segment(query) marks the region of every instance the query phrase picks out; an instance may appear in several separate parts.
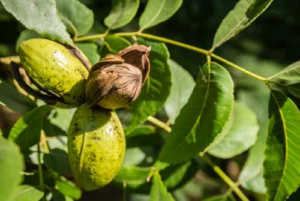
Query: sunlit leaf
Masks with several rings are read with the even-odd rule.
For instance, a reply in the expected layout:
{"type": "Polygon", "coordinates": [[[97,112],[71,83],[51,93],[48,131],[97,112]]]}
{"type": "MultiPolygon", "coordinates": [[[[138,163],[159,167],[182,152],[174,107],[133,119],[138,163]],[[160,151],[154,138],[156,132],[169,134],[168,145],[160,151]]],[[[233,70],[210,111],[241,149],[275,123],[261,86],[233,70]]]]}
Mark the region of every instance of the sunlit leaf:
{"type": "Polygon", "coordinates": [[[218,29],[215,35],[212,49],[214,49],[218,47],[236,35],[248,26],[260,15],[265,11],[272,2],[272,0],[240,0],[233,9],[228,14],[223,20],[218,29]]]}
{"type": "Polygon", "coordinates": [[[211,68],[207,64],[202,68],[203,74],[200,73],[197,80],[196,85],[190,98],[187,104],[183,107],[172,128],[172,130],[165,143],[159,156],[159,161],[164,163],[173,164],[188,160],[206,149],[209,144],[214,140],[221,131],[228,119],[232,110],[234,100],[233,95],[233,82],[228,72],[223,67],[216,63],[211,63],[211,68]]]}
{"type": "Polygon", "coordinates": [[[1,137],[0,138],[0,182],[0,201],[6,201],[12,196],[13,196],[16,190],[18,184],[21,182],[22,178],[21,171],[23,171],[23,158],[19,150],[19,149],[14,143],[7,140],[1,137]]]}
{"type": "Polygon", "coordinates": [[[171,68],[172,76],[172,85],[170,94],[165,104],[165,109],[168,116],[172,122],[173,123],[178,115],[179,115],[180,111],[182,108],[187,102],[192,92],[195,85],[195,82],[190,74],[182,67],[174,61],[170,59],[169,58],[168,62],[171,68]]]}
{"type": "Polygon", "coordinates": [[[167,48],[164,43],[152,42],[141,39],[139,39],[137,43],[152,47],[152,49],[149,56],[151,65],[150,73],[148,78],[142,89],[141,93],[137,100],[133,102],[132,107],[132,115],[131,119],[130,124],[126,130],[126,134],[128,134],[134,130],[137,126],[147,120],[148,116],[153,115],[162,108],[170,92],[171,84],[171,73],[170,68],[167,62],[169,58],[169,53],[167,48]]]}
{"type": "Polygon", "coordinates": [[[124,26],[130,22],[134,17],[135,16],[139,6],[139,0],[113,0],[112,7],[112,9],[110,13],[104,20],[105,25],[109,28],[111,29],[115,29],[120,28],[124,26]]]}
{"type": "Polygon", "coordinates": [[[57,190],[63,194],[63,195],[68,196],[77,200],[81,198],[81,190],[72,183],[65,179],[61,178],[57,180],[56,179],[55,183],[57,187],[57,190]]]}
{"type": "Polygon", "coordinates": [[[267,143],[265,153],[264,172],[264,176],[267,189],[267,200],[271,201],[281,201],[286,199],[300,186],[300,162],[298,154],[300,153],[300,149],[299,145],[300,141],[299,135],[300,131],[300,113],[296,105],[288,98],[278,92],[272,92],[271,94],[269,106],[269,119],[267,143]]]}
{"type": "Polygon", "coordinates": [[[300,61],[299,61],[290,65],[274,75],[268,78],[268,80],[275,81],[273,80],[280,81],[290,81],[294,83],[296,82],[300,82],[300,61]]]}
{"type": "Polygon", "coordinates": [[[222,158],[230,158],[241,153],[246,150],[254,144],[256,140],[259,127],[257,122],[256,115],[248,108],[239,102],[235,102],[234,107],[233,113],[231,114],[230,118],[224,127],[222,131],[208,148],[208,153],[217,157],[222,158]]]}
{"type": "Polygon", "coordinates": [[[174,15],[175,13],[180,7],[183,1],[181,0],[148,0],[147,6],[146,7],[140,18],[139,23],[141,31],[142,30],[152,27],[160,23],[165,21],[174,15]]]}
{"type": "Polygon", "coordinates": [[[45,37],[65,43],[72,44],[72,41],[67,31],[65,25],[61,21],[59,17],[56,8],[56,4],[55,0],[49,0],[45,1],[35,0],[28,1],[20,0],[1,0],[2,3],[6,10],[9,12],[20,22],[27,28],[35,31],[39,34],[45,37]]]}
{"type": "Polygon", "coordinates": [[[41,191],[32,186],[28,185],[22,185],[17,187],[15,193],[11,198],[9,201],[38,201],[43,197],[44,193],[41,191]]]}
{"type": "Polygon", "coordinates": [[[62,20],[70,32],[74,34],[75,30],[79,36],[85,34],[91,29],[94,22],[94,18],[93,11],[88,8],[78,0],[56,0],[56,4],[59,15],[62,20]]]}
{"type": "Polygon", "coordinates": [[[168,193],[167,189],[164,185],[164,184],[161,179],[161,177],[158,172],[155,172],[153,177],[151,190],[150,194],[150,198],[149,201],[174,201],[174,199],[170,193],[168,193]]]}

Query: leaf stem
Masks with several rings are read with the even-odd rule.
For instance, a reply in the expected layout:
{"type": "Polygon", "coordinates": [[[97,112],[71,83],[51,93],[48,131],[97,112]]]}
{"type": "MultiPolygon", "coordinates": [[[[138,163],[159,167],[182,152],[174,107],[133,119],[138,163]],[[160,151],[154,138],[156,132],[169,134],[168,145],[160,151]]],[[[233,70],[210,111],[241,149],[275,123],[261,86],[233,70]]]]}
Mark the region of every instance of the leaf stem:
{"type": "Polygon", "coordinates": [[[74,42],[77,42],[89,40],[105,38],[107,35],[106,31],[105,33],[101,34],[87,36],[76,38],[75,37],[74,42]]]}
{"type": "Polygon", "coordinates": [[[202,158],[210,165],[217,174],[221,177],[223,181],[227,183],[227,184],[237,195],[242,201],[249,201],[249,200],[244,194],[236,185],[222,170],[221,168],[220,168],[210,160],[207,156],[203,156],[202,158]]]}
{"type": "Polygon", "coordinates": [[[263,77],[257,75],[249,71],[248,71],[237,65],[219,56],[214,54],[215,53],[212,53],[210,54],[212,58],[216,59],[234,68],[246,74],[259,80],[266,81],[267,79],[263,77]]]}
{"type": "Polygon", "coordinates": [[[148,121],[155,125],[156,126],[163,129],[164,130],[169,133],[171,132],[171,128],[165,123],[156,118],[152,116],[149,116],[148,119],[148,121]]]}
{"type": "Polygon", "coordinates": [[[44,187],[43,174],[41,160],[41,152],[40,143],[38,143],[37,146],[38,151],[37,155],[38,159],[38,167],[39,181],[40,189],[41,187],[42,191],[44,191],[44,187]]]}

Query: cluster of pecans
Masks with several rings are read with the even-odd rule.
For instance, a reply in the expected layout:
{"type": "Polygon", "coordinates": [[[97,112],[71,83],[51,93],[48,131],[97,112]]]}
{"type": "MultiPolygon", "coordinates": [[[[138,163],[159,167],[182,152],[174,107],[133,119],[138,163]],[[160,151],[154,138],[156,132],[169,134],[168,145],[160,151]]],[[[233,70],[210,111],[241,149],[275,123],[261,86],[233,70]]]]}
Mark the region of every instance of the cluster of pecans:
{"type": "Polygon", "coordinates": [[[115,55],[109,54],[96,64],[90,68],[91,65],[85,55],[78,49],[72,46],[66,46],[50,40],[44,39],[31,39],[22,43],[19,48],[19,54],[22,66],[25,70],[31,82],[35,87],[33,88],[27,83],[22,78],[18,64],[12,63],[12,71],[16,79],[22,88],[30,94],[45,101],[46,103],[60,107],[77,107],[70,124],[68,132],[68,154],[70,165],[76,184],[84,189],[88,191],[100,188],[111,182],[118,172],[122,164],[126,147],[125,137],[122,125],[114,109],[123,107],[136,99],[140,94],[142,85],[144,84],[148,76],[150,68],[150,63],[148,57],[151,48],[141,45],[132,45],[120,51],[115,55]]]}

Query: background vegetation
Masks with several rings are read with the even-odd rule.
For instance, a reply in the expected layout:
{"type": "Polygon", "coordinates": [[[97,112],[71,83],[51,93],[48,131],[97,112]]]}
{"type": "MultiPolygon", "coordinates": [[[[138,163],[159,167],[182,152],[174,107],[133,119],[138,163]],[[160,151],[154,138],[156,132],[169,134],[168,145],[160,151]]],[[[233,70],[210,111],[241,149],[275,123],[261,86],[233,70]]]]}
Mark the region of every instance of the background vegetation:
{"type": "MultiPolygon", "coordinates": [[[[300,2],[296,0],[275,0],[271,5],[257,20],[241,33],[218,48],[215,53],[238,65],[259,75],[266,77],[270,76],[299,59],[300,31],[300,2]]],[[[121,200],[125,197],[129,200],[148,200],[151,184],[147,183],[143,186],[134,187],[134,183],[130,186],[131,179],[128,179],[129,187],[124,189],[123,178],[120,174],[113,183],[102,189],[91,192],[83,192],[68,181],[72,179],[68,165],[60,162],[66,160],[66,155],[64,143],[66,131],[74,110],[62,110],[58,109],[51,112],[44,125],[51,125],[54,132],[46,133],[46,140],[52,152],[43,156],[43,167],[37,167],[36,150],[27,155],[26,169],[24,171],[24,184],[38,186],[40,178],[37,169],[43,168],[43,178],[46,185],[45,192],[50,195],[45,199],[62,200],[101,200],[121,200]]],[[[181,201],[203,200],[214,195],[226,195],[215,200],[228,200],[241,199],[234,195],[223,180],[211,168],[218,165],[233,181],[242,181],[244,176],[254,171],[264,152],[265,135],[258,133],[258,138],[250,151],[245,151],[238,155],[232,154],[222,157],[211,157],[206,161],[199,157],[184,164],[180,167],[174,167],[174,171],[170,169],[161,174],[164,181],[174,176],[178,172],[183,171],[185,176],[178,184],[175,191],[170,190],[175,199],[181,201]],[[246,162],[248,169],[242,170],[246,162]]],[[[238,1],[232,0],[186,0],[175,14],[167,21],[148,29],[147,33],[173,39],[205,49],[210,49],[215,33],[223,19],[238,1]]],[[[124,163],[129,166],[150,167],[156,159],[167,132],[147,122],[147,126],[139,128],[136,133],[142,132],[146,135],[138,135],[127,140],[127,153],[124,163]]],[[[234,82],[234,95],[242,104],[248,106],[256,115],[258,123],[261,129],[266,128],[266,123],[268,103],[268,91],[263,83],[225,65],[230,72],[234,82]]],[[[16,42],[27,36],[25,29],[11,14],[8,14],[0,3],[0,57],[16,55],[16,42]]],[[[172,58],[192,75],[195,81],[201,69],[206,62],[206,57],[195,52],[171,45],[167,45],[172,58]]],[[[94,24],[88,35],[104,33],[106,28],[102,20],[109,15],[112,5],[111,1],[103,0],[82,0],[81,2],[94,12],[94,24]]],[[[246,182],[241,182],[243,191],[250,200],[264,200],[266,191],[262,178],[262,169],[246,182]]],[[[16,121],[23,113],[24,106],[15,112],[3,106],[0,106],[0,125],[3,136],[7,138],[11,129],[16,121]]],[[[131,23],[116,31],[125,32],[131,32],[139,29],[138,20],[145,8],[147,1],[141,0],[136,16],[131,23]]],[[[0,67],[1,78],[7,82],[0,82],[0,97],[5,97],[8,89],[7,83],[13,83],[6,65],[2,63],[0,67]]],[[[98,53],[102,56],[109,51],[105,47],[102,40],[98,39],[94,42],[99,45],[98,53]]],[[[165,122],[169,119],[164,109],[156,113],[156,118],[165,122]]],[[[129,113],[120,109],[119,114],[124,124],[128,124],[129,113]]],[[[300,192],[299,190],[287,200],[299,200],[300,192]]],[[[289,94],[292,100],[299,106],[299,101],[295,95],[289,94]]],[[[22,102],[27,107],[32,106],[30,102],[22,102]]],[[[192,90],[193,80],[190,86],[185,90],[192,90]]],[[[157,175],[153,179],[160,180],[157,175]]],[[[35,117],[29,116],[28,121],[35,117]]],[[[169,181],[171,189],[173,184],[169,181]]],[[[100,57],[94,56],[94,60],[100,57]]],[[[13,159],[13,153],[9,153],[13,159]]],[[[170,66],[177,66],[176,63],[170,66]]],[[[214,155],[213,151],[209,154],[214,155]]]]}

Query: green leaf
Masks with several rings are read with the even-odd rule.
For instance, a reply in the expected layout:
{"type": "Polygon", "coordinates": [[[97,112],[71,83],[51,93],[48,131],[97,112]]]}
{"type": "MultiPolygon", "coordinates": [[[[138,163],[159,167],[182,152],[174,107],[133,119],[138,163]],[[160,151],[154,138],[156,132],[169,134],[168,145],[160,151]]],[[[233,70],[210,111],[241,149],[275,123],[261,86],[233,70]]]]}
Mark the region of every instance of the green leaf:
{"type": "Polygon", "coordinates": [[[212,50],[213,50],[221,45],[236,35],[251,24],[254,20],[266,10],[272,2],[274,0],[240,0],[233,9],[228,14],[223,20],[218,29],[216,33],[214,38],[212,50]]]}
{"type": "Polygon", "coordinates": [[[41,191],[32,186],[28,185],[21,185],[16,188],[16,191],[14,195],[9,201],[38,201],[43,197],[44,193],[41,191]]]}
{"type": "Polygon", "coordinates": [[[298,83],[289,85],[286,86],[288,91],[293,95],[299,99],[300,99],[300,83],[298,83]]]}
{"type": "Polygon", "coordinates": [[[116,177],[114,178],[114,182],[119,183],[119,185],[122,185],[125,181],[128,188],[135,189],[140,187],[144,184],[147,183],[147,177],[151,170],[151,168],[150,167],[146,167],[128,166],[122,166],[116,177]]]}
{"type": "Polygon", "coordinates": [[[217,196],[213,196],[209,198],[202,200],[205,201],[236,201],[236,200],[233,195],[219,195],[217,196]]]}
{"type": "Polygon", "coordinates": [[[298,108],[292,101],[279,92],[271,92],[269,107],[269,119],[267,143],[265,151],[264,172],[264,176],[267,189],[267,200],[281,201],[286,199],[300,186],[300,162],[299,158],[300,148],[298,145],[300,144],[300,139],[298,135],[300,132],[300,114],[298,108]]]}
{"type": "Polygon", "coordinates": [[[122,37],[113,35],[109,35],[109,36],[105,38],[105,46],[101,51],[101,57],[103,57],[110,53],[112,54],[116,54],[119,51],[131,45],[131,43],[129,41],[122,37]]]}
{"type": "Polygon", "coordinates": [[[46,114],[50,111],[50,107],[46,105],[39,107],[26,114],[17,121],[11,130],[9,134],[8,139],[15,142],[19,146],[22,151],[22,152],[26,151],[32,146],[36,144],[40,141],[40,136],[44,119],[46,114]]]}
{"type": "Polygon", "coordinates": [[[19,36],[16,43],[16,50],[18,53],[18,48],[20,44],[24,41],[34,38],[41,38],[41,37],[37,32],[27,29],[26,29],[22,31],[19,36]]]}
{"type": "Polygon", "coordinates": [[[169,189],[174,189],[179,188],[187,182],[191,180],[195,175],[198,170],[198,163],[193,160],[191,160],[184,163],[179,164],[171,166],[165,169],[160,172],[164,185],[169,189]]]}
{"type": "Polygon", "coordinates": [[[170,193],[168,193],[168,192],[162,181],[160,176],[158,172],[155,172],[154,175],[153,179],[152,184],[150,195],[150,197],[149,201],[174,201],[174,199],[170,193]]]}
{"type": "Polygon", "coordinates": [[[139,6],[139,0],[113,0],[112,5],[112,9],[109,15],[104,19],[104,23],[108,28],[113,30],[114,29],[120,28],[124,26],[130,22],[134,17],[135,16],[139,6]]]}
{"type": "Polygon", "coordinates": [[[58,16],[56,9],[56,5],[55,0],[49,0],[45,1],[35,0],[28,1],[20,0],[0,0],[7,11],[9,12],[20,22],[27,28],[35,31],[39,34],[45,37],[49,38],[53,40],[57,40],[63,43],[72,44],[72,41],[68,33],[64,24],[63,24],[58,16]]]}
{"type": "MultiPolygon", "coordinates": [[[[266,190],[265,183],[263,177],[263,168],[264,154],[265,146],[267,135],[268,113],[269,98],[270,94],[270,89],[262,82],[251,77],[241,73],[234,72],[232,73],[237,75],[238,79],[235,80],[235,85],[239,90],[236,91],[237,100],[245,105],[255,112],[260,127],[256,142],[249,152],[248,157],[240,175],[239,176],[238,182],[242,184],[242,187],[250,191],[262,194],[266,194],[266,190]]],[[[282,67],[282,66],[268,60],[259,60],[255,57],[248,55],[243,55],[243,54],[236,57],[232,57],[238,59],[234,63],[239,63],[249,71],[254,72],[260,76],[267,77],[279,71],[282,67]]]]}
{"type": "Polygon", "coordinates": [[[21,182],[22,178],[21,171],[23,171],[23,158],[20,152],[18,147],[12,142],[0,137],[0,176],[1,180],[0,185],[0,201],[6,201],[14,194],[17,187],[20,182],[21,182]]]}
{"type": "Polygon", "coordinates": [[[221,131],[228,119],[232,110],[234,100],[233,95],[233,82],[228,72],[223,67],[216,63],[211,63],[211,68],[209,68],[207,64],[203,67],[203,74],[200,73],[197,80],[196,85],[190,98],[187,104],[183,107],[172,128],[172,131],[168,137],[165,144],[162,149],[159,156],[159,161],[170,164],[180,163],[198,155],[202,151],[214,140],[221,131]]]}
{"type": "Polygon", "coordinates": [[[92,27],[94,22],[94,16],[93,11],[88,8],[78,0],[56,0],[56,4],[59,15],[62,20],[67,27],[69,31],[73,33],[73,35],[75,30],[79,36],[82,35],[86,34],[92,27]]]}
{"type": "Polygon", "coordinates": [[[75,199],[76,200],[80,199],[81,197],[81,190],[72,183],[69,181],[65,179],[62,178],[55,181],[57,189],[57,190],[63,194],[64,195],[75,199]]]}
{"type": "Polygon", "coordinates": [[[144,11],[141,16],[140,20],[139,21],[140,30],[143,30],[154,26],[160,23],[165,21],[174,15],[175,13],[180,7],[183,1],[181,0],[148,0],[148,2],[144,11]]]}
{"type": "Polygon", "coordinates": [[[71,171],[68,156],[67,152],[61,149],[52,149],[50,153],[48,154],[44,154],[43,158],[44,164],[47,167],[62,175],[69,174],[71,174],[71,171]]]}
{"type": "Polygon", "coordinates": [[[26,96],[20,93],[11,85],[5,82],[0,80],[0,92],[1,90],[0,97],[0,104],[5,106],[16,112],[17,112],[23,115],[24,114],[30,111],[36,107],[36,103],[26,96]]]}
{"type": "Polygon", "coordinates": [[[53,201],[66,201],[66,199],[64,195],[62,193],[55,189],[51,189],[52,197],[53,201]]]}
{"type": "Polygon", "coordinates": [[[134,129],[130,134],[126,136],[126,138],[133,137],[141,135],[150,135],[155,134],[156,130],[156,128],[150,125],[140,125],[134,129]]]}
{"type": "Polygon", "coordinates": [[[294,83],[296,82],[300,82],[300,61],[299,61],[290,65],[274,75],[268,78],[268,80],[273,81],[290,81],[294,83]]]}
{"type": "Polygon", "coordinates": [[[54,108],[49,115],[48,118],[52,124],[56,126],[66,132],[67,132],[73,115],[76,109],[74,108],[70,109],[60,108],[54,108]]]}
{"type": "Polygon", "coordinates": [[[98,62],[99,62],[100,58],[100,55],[98,53],[98,47],[95,43],[91,43],[92,42],[88,43],[76,43],[76,45],[87,57],[91,63],[92,65],[98,62]]]}
{"type": "Polygon", "coordinates": [[[146,157],[146,153],[140,148],[139,147],[136,147],[132,148],[127,148],[125,154],[123,161],[122,166],[132,166],[140,164],[145,158],[146,157]]]}
{"type": "Polygon", "coordinates": [[[174,61],[170,59],[167,61],[171,68],[172,76],[172,85],[170,94],[165,104],[165,108],[166,112],[172,123],[174,123],[175,119],[179,115],[180,111],[182,108],[187,102],[192,92],[195,85],[195,82],[190,74],[182,67],[174,61]]]}
{"type": "Polygon", "coordinates": [[[216,138],[212,144],[211,144],[207,150],[209,154],[221,158],[231,158],[245,151],[249,148],[254,144],[256,140],[259,127],[257,122],[256,115],[248,108],[239,102],[235,102],[233,112],[230,117],[228,121],[225,125],[222,131],[216,138]]]}
{"type": "Polygon", "coordinates": [[[170,68],[167,62],[169,58],[169,53],[167,48],[164,43],[152,42],[144,40],[139,38],[137,43],[152,47],[152,49],[149,56],[150,60],[151,68],[149,76],[143,87],[140,95],[136,101],[132,105],[132,115],[130,123],[126,130],[126,135],[133,131],[137,126],[147,120],[148,116],[153,115],[162,108],[170,92],[171,84],[171,73],[170,68]]]}
{"type": "MultiPolygon", "coordinates": [[[[118,174],[114,180],[114,182],[120,186],[122,186],[124,181],[126,184],[126,188],[134,192],[141,193],[148,193],[150,189],[150,183],[147,182],[147,178],[150,172],[152,168],[148,167],[126,166],[122,166],[118,174]]],[[[198,164],[194,161],[190,161],[176,165],[170,166],[160,172],[164,185],[169,189],[175,189],[180,187],[192,178],[193,178],[195,174],[198,170],[198,164]]]]}

